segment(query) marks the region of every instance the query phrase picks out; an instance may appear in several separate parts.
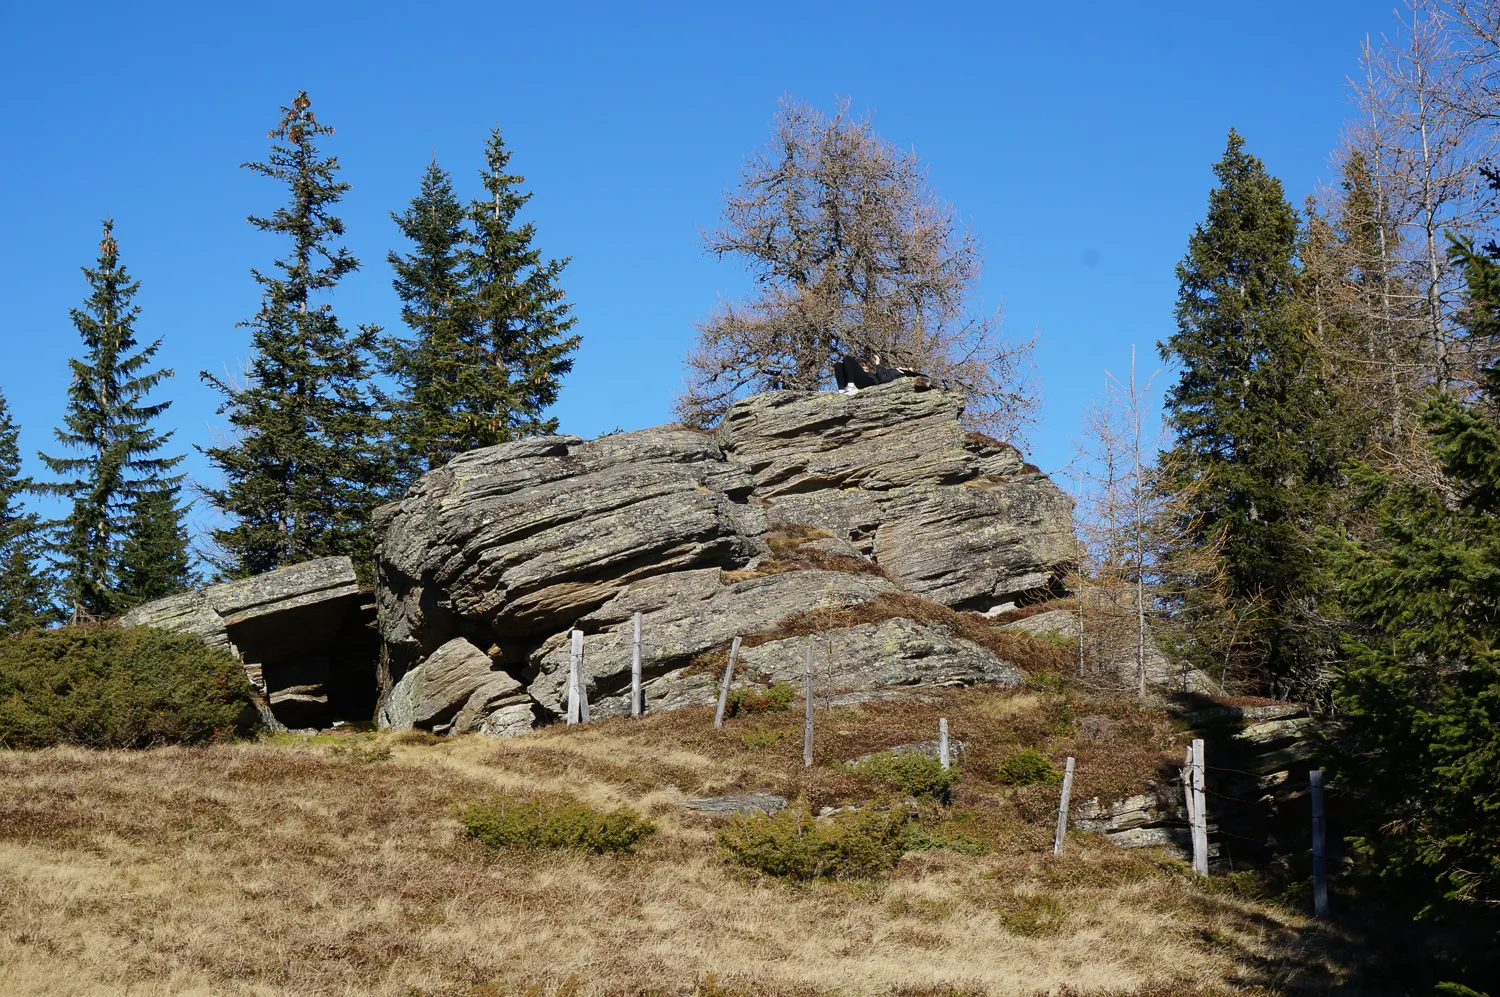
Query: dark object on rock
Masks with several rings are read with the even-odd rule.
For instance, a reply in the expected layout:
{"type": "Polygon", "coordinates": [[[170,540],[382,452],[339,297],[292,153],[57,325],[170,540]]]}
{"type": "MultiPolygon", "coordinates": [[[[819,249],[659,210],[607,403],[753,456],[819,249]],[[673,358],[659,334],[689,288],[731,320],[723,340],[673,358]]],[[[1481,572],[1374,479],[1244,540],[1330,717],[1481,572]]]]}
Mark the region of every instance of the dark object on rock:
{"type": "Polygon", "coordinates": [[[912,378],[925,377],[917,369],[882,365],[880,356],[875,356],[872,367],[867,367],[854,355],[843,355],[831,365],[838,389],[842,392],[852,387],[857,390],[891,383],[902,378],[912,378]]]}
{"type": "Polygon", "coordinates": [[[690,799],[683,804],[685,808],[709,816],[748,816],[758,813],[773,815],[777,813],[787,805],[787,801],[783,796],[768,795],[738,795],[710,797],[690,799]]]}
{"type": "Polygon", "coordinates": [[[269,726],[316,727],[337,719],[368,719],[374,709],[374,671],[379,642],[372,628],[374,601],[357,583],[352,563],[348,557],[331,557],[293,565],[244,580],[213,585],[139,606],[122,617],[123,626],[141,625],[196,636],[206,644],[229,651],[242,662],[269,726]]]}

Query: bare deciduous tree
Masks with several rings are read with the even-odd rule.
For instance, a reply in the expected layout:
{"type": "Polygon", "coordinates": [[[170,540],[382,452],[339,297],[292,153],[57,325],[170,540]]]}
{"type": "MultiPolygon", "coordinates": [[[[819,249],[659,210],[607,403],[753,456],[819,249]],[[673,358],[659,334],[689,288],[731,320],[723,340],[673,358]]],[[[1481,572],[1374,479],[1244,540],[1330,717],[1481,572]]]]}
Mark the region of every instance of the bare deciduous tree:
{"type": "Polygon", "coordinates": [[[689,375],[677,408],[684,420],[701,424],[715,421],[735,399],[751,392],[779,388],[813,390],[828,376],[834,354],[917,368],[967,394],[970,425],[1014,441],[1032,420],[1037,401],[1031,356],[1035,338],[1016,342],[1002,336],[998,314],[973,307],[981,265],[980,241],[931,190],[921,158],[879,137],[869,117],[852,117],[844,100],[832,116],[784,97],[772,126],[772,139],[747,162],[738,188],[726,194],[721,227],[704,237],[709,253],[743,261],[754,277],[758,291],[745,301],[726,301],[699,325],[699,340],[687,357],[689,375]]]}

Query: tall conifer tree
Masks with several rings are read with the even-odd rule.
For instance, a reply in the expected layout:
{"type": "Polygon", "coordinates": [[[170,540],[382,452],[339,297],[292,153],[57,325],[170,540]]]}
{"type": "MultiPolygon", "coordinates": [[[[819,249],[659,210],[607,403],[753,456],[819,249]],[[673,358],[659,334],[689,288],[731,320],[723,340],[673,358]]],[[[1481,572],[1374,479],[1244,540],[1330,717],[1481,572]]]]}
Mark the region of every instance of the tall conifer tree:
{"type": "Polygon", "coordinates": [[[391,472],[380,445],[382,430],[368,382],[369,360],[379,329],[370,325],[346,330],[327,303],[316,303],[360,264],[345,248],[334,246],[345,227],[332,210],[350,186],[338,178],[338,159],[321,153],[316,141],[334,130],[316,120],[305,90],[283,112],[266,161],[242,164],[252,172],[287,185],[288,203],[268,216],[247,219],[259,230],[287,237],[289,254],[275,261],[273,273],[251,270],[263,296],[260,310],[248,324],[252,330],[252,354],[243,384],[203,372],[200,376],[225,396],[219,412],[227,415],[236,435],[231,442],[203,450],[224,476],[224,487],[203,492],[234,523],[212,533],[220,551],[219,566],[233,575],[249,575],[319,556],[348,555],[366,567],[373,547],[369,516],[383,497],[391,472]]]}
{"type": "Polygon", "coordinates": [[[474,350],[474,309],[465,275],[467,245],[466,210],[454,194],[450,176],[433,160],[424,173],[419,192],[403,214],[391,214],[403,236],[414,245],[410,254],[388,253],[388,260],[395,273],[393,285],[402,302],[401,318],[413,335],[407,337],[387,336],[382,345],[382,360],[400,390],[388,403],[391,413],[391,431],[404,481],[469,449],[470,400],[464,394],[473,390],[469,359],[474,350]]]}
{"type": "MultiPolygon", "coordinates": [[[[1305,580],[1314,568],[1311,517],[1325,499],[1331,455],[1319,437],[1327,402],[1310,366],[1297,256],[1298,214],[1286,200],[1281,185],[1231,130],[1224,156],[1214,168],[1219,183],[1210,194],[1207,218],[1191,236],[1187,255],[1178,267],[1177,332],[1160,346],[1163,358],[1175,364],[1180,374],[1165,403],[1176,441],[1163,460],[1180,488],[1193,481],[1190,515],[1206,542],[1221,545],[1224,570],[1243,617],[1259,617],[1252,661],[1263,683],[1284,694],[1314,680],[1301,672],[1307,652],[1295,616],[1306,609],[1305,580]]],[[[1219,621],[1206,621],[1211,632],[1219,621]]]]}
{"type": "Polygon", "coordinates": [[[24,496],[36,490],[34,484],[23,475],[18,440],[19,430],[12,418],[4,395],[0,392],[0,636],[52,622],[52,586],[44,565],[43,523],[36,514],[26,512],[22,502],[24,496]]]}
{"type": "Polygon", "coordinates": [[[145,493],[179,485],[182,476],[169,473],[184,458],[158,456],[173,433],[157,431],[154,424],[171,402],[147,402],[147,394],[173,371],[149,367],[160,345],[160,339],[138,349],[133,326],[141,311],[132,303],[139,286],[120,261],[112,221],[105,220],[96,267],[83,269],[91,291],[82,308],[69,313],[85,345],[84,356],[70,361],[72,376],[64,425],[54,432],[59,443],[82,454],[76,457],[40,456],[50,470],[65,480],[40,486],[71,501],[68,516],[56,525],[55,552],[60,565],[65,600],[74,619],[107,617],[123,608],[116,594],[121,551],[129,530],[130,506],[145,493]]]}
{"type": "Polygon", "coordinates": [[[525,177],[507,174],[510,154],[497,127],[487,141],[481,180],[486,196],[471,203],[472,237],[467,276],[473,296],[475,329],[466,363],[464,386],[459,393],[466,411],[467,449],[522,437],[556,432],[557,420],[543,417],[543,411],[557,399],[562,377],[570,371],[581,336],[567,334],[576,322],[558,280],[569,259],[543,261],[539,250],[532,246],[536,228],[532,222],[516,225],[516,214],[533,196],[516,190],[525,177]]]}

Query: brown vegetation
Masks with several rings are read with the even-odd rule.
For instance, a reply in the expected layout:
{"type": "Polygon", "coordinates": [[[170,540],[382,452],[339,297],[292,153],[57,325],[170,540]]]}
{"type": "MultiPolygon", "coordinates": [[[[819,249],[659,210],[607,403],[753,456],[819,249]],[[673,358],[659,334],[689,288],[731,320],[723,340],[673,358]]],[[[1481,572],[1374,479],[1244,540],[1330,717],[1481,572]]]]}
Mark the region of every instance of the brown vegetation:
{"type": "Polygon", "coordinates": [[[1209,994],[1323,972],[1302,917],[1203,887],[1163,854],[1122,852],[1080,835],[1060,862],[1049,855],[1056,789],[1002,786],[992,777],[998,762],[1019,747],[1079,756],[1079,796],[1132,792],[1180,736],[1163,714],[1122,701],[1090,701],[1065,692],[949,691],[941,704],[911,700],[819,711],[815,767],[801,768],[800,713],[768,713],[732,720],[717,732],[702,708],[546,730],[513,740],[404,738],[366,734],[135,752],[62,749],[0,753],[0,988],[6,995],[359,995],[363,997],[488,997],[521,992],[753,994],[1035,994],[1067,984],[1072,994],[1209,994]],[[876,799],[886,790],[842,762],[899,743],[931,737],[941,713],[967,750],[951,808],[922,804],[932,835],[984,841],[988,855],[938,850],[908,853],[885,878],[793,886],[725,863],[711,823],[680,808],[686,797],[754,790],[782,793],[812,808],[876,799]],[[632,855],[492,850],[466,836],[457,818],[465,804],[506,794],[568,794],[601,811],[632,806],[659,828],[632,855]],[[1112,742],[1082,744],[1074,728],[1083,713],[1108,713],[1121,722],[1112,742]]]}

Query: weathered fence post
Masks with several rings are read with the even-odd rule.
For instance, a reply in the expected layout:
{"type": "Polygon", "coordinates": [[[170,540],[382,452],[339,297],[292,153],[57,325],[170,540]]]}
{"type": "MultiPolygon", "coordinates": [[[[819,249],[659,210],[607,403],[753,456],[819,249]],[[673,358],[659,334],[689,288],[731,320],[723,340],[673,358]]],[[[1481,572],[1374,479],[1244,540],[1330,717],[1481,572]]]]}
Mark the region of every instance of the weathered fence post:
{"type": "Polygon", "coordinates": [[[721,728],[723,723],[727,704],[727,698],[732,680],[733,673],[737,655],[741,645],[741,636],[734,636],[732,643],[725,671],[722,679],[714,724],[715,729],[721,728]]]}
{"type": "Polygon", "coordinates": [[[1312,817],[1312,862],[1314,885],[1314,915],[1319,918],[1326,918],[1328,914],[1328,899],[1326,875],[1325,838],[1325,819],[1322,768],[1309,771],[1310,794],[1312,817]]]}
{"type": "Polygon", "coordinates": [[[1068,756],[1066,760],[1064,777],[1060,796],[1059,813],[1054,842],[1054,856],[1062,856],[1068,819],[1068,814],[1072,783],[1075,769],[1075,756],[1068,756]]]}
{"type": "Polygon", "coordinates": [[[575,629],[570,632],[570,654],[568,678],[566,723],[571,725],[581,722],[581,673],[582,633],[575,629]]]}
{"type": "Polygon", "coordinates": [[[631,683],[631,717],[640,717],[644,711],[644,698],[642,686],[642,614],[638,612],[633,615],[633,629],[631,683]]]}
{"type": "Polygon", "coordinates": [[[813,642],[809,641],[806,653],[804,670],[805,676],[805,714],[804,737],[804,767],[811,767],[813,762],[813,732],[814,728],[813,713],[814,694],[813,671],[813,642]]]}
{"type": "Polygon", "coordinates": [[[589,707],[583,665],[583,632],[575,629],[571,633],[571,641],[568,698],[568,709],[566,722],[570,724],[588,722],[589,718],[589,707]]]}
{"type": "Polygon", "coordinates": [[[1191,747],[1191,785],[1192,805],[1190,811],[1192,826],[1193,866],[1195,872],[1202,876],[1208,876],[1208,851],[1204,768],[1205,764],[1204,743],[1202,739],[1193,739],[1191,747]]]}
{"type": "Polygon", "coordinates": [[[950,767],[949,731],[947,718],[940,718],[939,723],[938,754],[941,767],[947,771],[950,767]]]}

